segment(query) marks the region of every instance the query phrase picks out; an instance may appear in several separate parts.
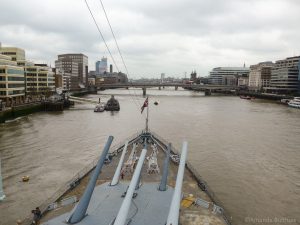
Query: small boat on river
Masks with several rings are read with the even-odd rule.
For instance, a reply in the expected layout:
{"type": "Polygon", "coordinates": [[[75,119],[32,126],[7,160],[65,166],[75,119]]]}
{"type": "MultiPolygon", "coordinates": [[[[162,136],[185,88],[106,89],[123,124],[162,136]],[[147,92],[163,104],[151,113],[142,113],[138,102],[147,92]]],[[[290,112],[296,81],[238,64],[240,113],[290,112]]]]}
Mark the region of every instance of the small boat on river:
{"type": "Polygon", "coordinates": [[[300,109],[300,97],[294,97],[294,99],[288,102],[288,106],[295,108],[296,108],[300,109]]]}
{"type": "Polygon", "coordinates": [[[94,109],[94,112],[101,112],[105,111],[105,104],[104,103],[100,103],[96,105],[94,109]]]}
{"type": "Polygon", "coordinates": [[[251,97],[249,96],[245,96],[241,95],[240,98],[242,99],[251,100],[251,97]]]}

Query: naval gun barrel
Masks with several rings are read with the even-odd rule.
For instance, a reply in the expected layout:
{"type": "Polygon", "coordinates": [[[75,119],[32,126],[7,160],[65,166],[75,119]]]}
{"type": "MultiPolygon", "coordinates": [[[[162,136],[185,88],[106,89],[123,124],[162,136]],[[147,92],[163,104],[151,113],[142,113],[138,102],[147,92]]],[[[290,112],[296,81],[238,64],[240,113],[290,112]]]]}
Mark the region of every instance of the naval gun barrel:
{"type": "Polygon", "coordinates": [[[169,142],[167,149],[166,157],[164,161],[163,170],[162,178],[160,183],[159,190],[161,191],[165,191],[166,189],[167,181],[169,166],[169,161],[171,148],[171,144],[169,142]]]}
{"type": "Polygon", "coordinates": [[[183,143],[180,160],[177,176],[175,188],[172,199],[171,205],[170,207],[166,225],[178,225],[179,215],[180,206],[181,196],[181,192],[183,180],[185,165],[187,153],[187,141],[183,142],[183,143]]]}
{"type": "Polygon", "coordinates": [[[113,140],[113,136],[109,136],[107,141],[100,158],[93,173],[85,190],[83,195],[80,200],[78,204],[76,205],[71,214],[67,219],[67,223],[74,224],[79,222],[85,217],[88,206],[95,186],[98,177],[104,164],[105,159],[110,147],[113,140]]]}
{"type": "Polygon", "coordinates": [[[119,211],[115,220],[114,225],[125,225],[126,223],[127,217],[131,204],[132,199],[137,183],[139,180],[140,175],[144,160],[146,155],[147,149],[144,148],[141,153],[138,163],[135,170],[131,181],[129,186],[125,197],[123,201],[119,211]]]}
{"type": "Polygon", "coordinates": [[[112,186],[116,185],[119,181],[119,179],[122,167],[124,160],[128,145],[128,141],[127,140],[123,149],[122,155],[121,156],[116,170],[113,178],[110,184],[112,186]]]}

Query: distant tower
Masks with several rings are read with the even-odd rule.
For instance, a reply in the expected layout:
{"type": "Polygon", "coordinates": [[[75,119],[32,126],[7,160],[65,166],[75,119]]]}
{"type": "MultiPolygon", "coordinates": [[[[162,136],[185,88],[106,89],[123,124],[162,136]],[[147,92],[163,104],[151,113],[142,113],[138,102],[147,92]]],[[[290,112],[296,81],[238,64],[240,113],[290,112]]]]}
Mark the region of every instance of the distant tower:
{"type": "Polygon", "coordinates": [[[110,73],[113,73],[113,66],[114,65],[110,64],[110,73]]]}
{"type": "Polygon", "coordinates": [[[161,83],[164,83],[165,75],[165,73],[161,73],[161,83]]]}
{"type": "Polygon", "coordinates": [[[196,81],[197,77],[197,75],[196,70],[194,71],[192,71],[190,79],[192,81],[196,81]]]}
{"type": "Polygon", "coordinates": [[[0,201],[4,200],[5,196],[6,197],[3,190],[2,178],[1,167],[1,158],[0,161],[0,201]]]}
{"type": "Polygon", "coordinates": [[[245,62],[244,63],[243,67],[245,68],[246,67],[245,62]]]}
{"type": "Polygon", "coordinates": [[[101,61],[97,61],[96,64],[96,73],[99,74],[104,74],[102,73],[107,72],[107,59],[108,58],[102,57],[101,61]]]}

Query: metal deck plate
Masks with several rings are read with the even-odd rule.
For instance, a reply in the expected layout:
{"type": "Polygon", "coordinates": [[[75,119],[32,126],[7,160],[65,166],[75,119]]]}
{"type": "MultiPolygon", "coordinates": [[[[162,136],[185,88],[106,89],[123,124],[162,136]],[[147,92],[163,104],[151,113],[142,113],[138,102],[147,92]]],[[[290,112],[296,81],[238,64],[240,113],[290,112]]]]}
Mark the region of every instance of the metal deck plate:
{"type": "MultiPolygon", "coordinates": [[[[137,207],[132,202],[128,216],[128,219],[132,217],[131,225],[142,225],[164,224],[166,223],[172,197],[174,190],[172,187],[168,187],[166,191],[157,191],[158,185],[157,183],[144,183],[137,191],[138,195],[133,200],[137,207]]],[[[96,187],[95,188],[87,211],[88,215],[80,222],[76,224],[81,225],[109,225],[117,215],[123,200],[125,200],[121,196],[126,190],[129,183],[120,183],[115,186],[109,186],[109,183],[105,183],[96,187]]],[[[65,219],[71,214],[67,213],[43,223],[45,225],[66,225],[65,219]]]]}

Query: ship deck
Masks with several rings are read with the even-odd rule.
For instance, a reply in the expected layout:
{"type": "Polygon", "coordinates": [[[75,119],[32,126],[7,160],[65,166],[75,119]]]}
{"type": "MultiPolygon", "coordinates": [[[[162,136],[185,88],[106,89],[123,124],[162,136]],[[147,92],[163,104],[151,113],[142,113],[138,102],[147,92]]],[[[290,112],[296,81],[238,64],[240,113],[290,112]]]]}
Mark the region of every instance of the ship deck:
{"type": "MultiPolygon", "coordinates": [[[[143,225],[165,224],[167,219],[176,181],[178,165],[170,159],[169,172],[166,191],[159,191],[158,188],[161,178],[161,174],[163,169],[163,162],[166,154],[161,147],[157,146],[158,148],[157,162],[160,169],[160,174],[147,174],[148,161],[145,159],[141,173],[140,186],[135,192],[137,195],[132,201],[128,215],[127,220],[131,219],[130,224],[135,225],[145,224],[143,225]]],[[[119,180],[118,184],[114,186],[109,185],[113,176],[121,155],[120,151],[112,160],[109,164],[104,165],[97,181],[87,212],[87,216],[81,220],[78,224],[83,225],[107,225],[111,223],[116,216],[124,199],[121,195],[126,191],[133,174],[125,174],[124,178],[119,180]]],[[[213,203],[206,193],[199,188],[197,182],[189,170],[185,169],[182,190],[184,196],[192,195],[195,198],[200,198],[210,204],[208,208],[192,204],[186,207],[181,204],[180,213],[180,218],[179,220],[181,225],[198,225],[202,224],[219,225],[227,225],[221,214],[213,212],[213,203]]],[[[61,225],[66,224],[66,220],[70,214],[76,203],[64,206],[60,206],[53,210],[46,212],[40,222],[45,225],[61,225]]],[[[79,199],[83,193],[90,177],[91,172],[81,180],[80,184],[73,189],[64,194],[57,202],[68,197],[75,196],[79,199]]],[[[125,157],[125,163],[132,149],[132,145],[129,145],[125,157]]],[[[141,154],[142,145],[137,146],[137,156],[141,154]]],[[[152,152],[152,148],[148,145],[147,156],[148,158],[152,152]]]]}

